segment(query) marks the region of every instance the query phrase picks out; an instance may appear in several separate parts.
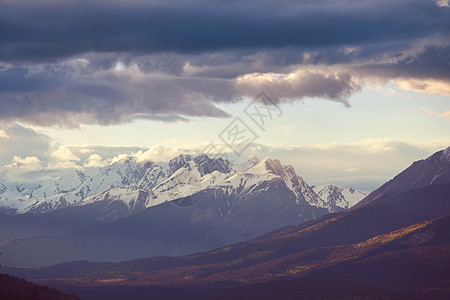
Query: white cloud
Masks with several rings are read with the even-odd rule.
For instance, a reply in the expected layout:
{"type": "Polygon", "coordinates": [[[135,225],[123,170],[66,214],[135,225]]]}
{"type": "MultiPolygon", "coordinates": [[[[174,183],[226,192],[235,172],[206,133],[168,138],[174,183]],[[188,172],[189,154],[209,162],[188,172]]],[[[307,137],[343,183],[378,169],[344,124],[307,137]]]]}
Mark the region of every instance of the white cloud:
{"type": "MultiPolygon", "coordinates": [[[[298,145],[270,146],[259,144],[254,144],[244,153],[239,157],[229,152],[229,149],[223,150],[231,161],[239,163],[245,160],[252,155],[257,155],[260,159],[268,156],[279,159],[284,164],[292,164],[296,169],[298,174],[311,184],[331,183],[348,185],[367,190],[375,188],[383,182],[394,176],[416,160],[425,158],[436,151],[450,146],[450,138],[443,137],[426,140],[365,139],[346,143],[323,143],[298,145]]],[[[30,129],[20,126],[3,129],[10,139],[0,139],[0,177],[21,182],[42,183],[42,179],[57,178],[64,175],[72,169],[103,167],[124,158],[132,156],[139,161],[166,161],[181,153],[199,153],[207,147],[209,143],[195,140],[173,140],[159,141],[149,148],[133,146],[95,145],[60,145],[54,149],[50,146],[51,140],[46,136],[30,129]]],[[[218,149],[222,149],[219,142],[215,141],[218,149]]],[[[427,113],[438,113],[431,110],[427,113]]],[[[438,112],[444,116],[446,112],[438,112]]]]}
{"type": "Polygon", "coordinates": [[[55,161],[57,162],[53,162],[49,163],[46,169],[49,170],[69,169],[82,169],[82,167],[76,163],[72,161],[55,161]]]}
{"type": "Polygon", "coordinates": [[[7,135],[5,130],[1,129],[0,130],[0,138],[9,139],[9,136],[7,135]]]}
{"type": "Polygon", "coordinates": [[[251,156],[253,156],[259,153],[260,151],[261,153],[261,147],[258,145],[254,146],[249,147],[249,150],[248,151],[250,152],[251,156]]]}
{"type": "Polygon", "coordinates": [[[437,0],[436,2],[437,6],[442,7],[449,7],[449,0],[437,0]]]}
{"type": "Polygon", "coordinates": [[[91,154],[93,155],[90,155],[84,165],[85,168],[97,168],[106,166],[108,163],[107,161],[103,160],[103,159],[100,155],[96,154],[91,154]]]}
{"type": "Polygon", "coordinates": [[[393,81],[398,87],[406,91],[412,91],[422,93],[432,94],[445,95],[450,95],[450,82],[442,80],[430,79],[397,79],[393,81]]]}
{"type": "Polygon", "coordinates": [[[442,118],[450,118],[450,111],[438,112],[434,110],[425,107],[421,107],[421,108],[427,115],[436,116],[442,118]]]}
{"type": "Polygon", "coordinates": [[[346,98],[352,94],[361,90],[360,80],[346,70],[330,67],[323,67],[307,66],[288,73],[251,73],[240,76],[236,80],[236,89],[245,95],[253,96],[259,94],[260,91],[271,91],[271,94],[277,95],[278,99],[300,99],[306,97],[321,97],[335,101],[339,101],[348,106],[346,98]]]}
{"type": "Polygon", "coordinates": [[[119,161],[130,156],[129,154],[125,154],[121,153],[122,154],[119,154],[115,156],[111,159],[110,159],[107,161],[111,163],[111,164],[119,161]]]}
{"type": "Polygon", "coordinates": [[[93,149],[85,148],[81,148],[80,150],[79,148],[79,152],[82,154],[88,154],[94,152],[94,151],[93,149]]]}
{"type": "Polygon", "coordinates": [[[72,153],[72,151],[66,146],[59,146],[57,150],[52,153],[50,155],[58,161],[80,161],[80,158],[72,153]]]}
{"type": "Polygon", "coordinates": [[[387,139],[367,139],[348,143],[336,143],[338,142],[330,143],[320,143],[312,145],[309,147],[316,148],[319,150],[334,150],[339,149],[344,147],[349,148],[357,149],[357,152],[376,153],[386,152],[392,150],[392,144],[393,140],[387,139]]]}
{"type": "Polygon", "coordinates": [[[18,156],[14,156],[13,161],[9,164],[5,166],[5,168],[14,169],[18,169],[22,172],[28,172],[37,171],[42,169],[42,165],[40,160],[35,156],[31,156],[23,158],[22,158],[18,156]]]}
{"type": "Polygon", "coordinates": [[[183,152],[182,151],[176,148],[170,147],[165,147],[160,144],[156,144],[158,145],[153,145],[151,148],[146,151],[141,151],[141,150],[134,154],[133,156],[135,156],[138,162],[147,161],[153,161],[157,162],[162,161],[167,161],[179,154],[183,152]]]}

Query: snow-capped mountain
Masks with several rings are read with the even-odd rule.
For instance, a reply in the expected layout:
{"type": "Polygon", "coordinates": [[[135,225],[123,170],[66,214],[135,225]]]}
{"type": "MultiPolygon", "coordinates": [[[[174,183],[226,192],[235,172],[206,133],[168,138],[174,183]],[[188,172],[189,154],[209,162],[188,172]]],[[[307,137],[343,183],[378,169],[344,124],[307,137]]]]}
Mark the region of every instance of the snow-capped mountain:
{"type": "Polygon", "coordinates": [[[97,173],[90,177],[79,171],[74,171],[71,175],[62,177],[54,183],[46,186],[39,186],[31,191],[27,190],[21,192],[20,195],[10,194],[0,195],[0,204],[1,206],[16,210],[16,213],[25,213],[27,212],[40,213],[48,212],[56,209],[79,204],[85,199],[105,192],[110,189],[122,187],[136,186],[143,189],[150,189],[160,182],[166,179],[170,171],[168,166],[161,166],[151,162],[138,163],[135,158],[126,158],[109,166],[100,169],[97,173]]]}
{"type": "Polygon", "coordinates": [[[97,222],[95,226],[85,226],[66,231],[54,232],[44,237],[32,237],[6,243],[1,250],[14,256],[9,262],[24,264],[24,254],[29,265],[50,264],[73,260],[123,260],[156,255],[178,255],[208,250],[230,244],[245,241],[284,226],[298,225],[329,213],[343,209],[326,203],[296,174],[292,166],[282,164],[277,160],[266,158],[261,161],[254,160],[238,166],[219,164],[205,156],[182,156],[175,158],[162,168],[168,172],[168,178],[149,189],[143,189],[137,185],[112,188],[102,193],[91,196],[69,207],[52,211],[50,215],[91,216],[97,212],[101,212],[96,219],[102,218],[108,222],[97,222]],[[29,251],[27,242],[41,240],[30,255],[24,253],[29,251]],[[44,253],[58,253],[50,257],[44,253]],[[79,240],[84,240],[81,248],[79,240]]]}
{"type": "Polygon", "coordinates": [[[356,190],[352,188],[340,188],[336,186],[332,185],[323,185],[319,186],[314,186],[313,189],[316,193],[324,202],[346,209],[348,209],[352,207],[362,200],[367,194],[363,192],[356,190]]]}
{"type": "MultiPolygon", "coordinates": [[[[168,162],[168,177],[149,190],[148,197],[144,207],[151,207],[169,201],[173,201],[180,206],[190,206],[200,197],[198,193],[207,189],[211,189],[230,198],[244,198],[249,194],[263,193],[267,190],[257,191],[257,187],[267,186],[274,181],[279,181],[277,189],[284,188],[293,194],[298,205],[311,206],[325,209],[329,212],[334,212],[342,210],[340,207],[322,200],[302,178],[296,175],[293,167],[289,165],[285,166],[281,165],[280,161],[267,158],[261,161],[254,158],[240,165],[232,165],[228,162],[221,160],[213,160],[204,155],[193,157],[189,155],[181,155],[168,162]]],[[[94,196],[81,201],[76,205],[83,205],[104,199],[104,196],[94,196]]],[[[127,203],[132,200],[123,200],[127,203]]],[[[116,189],[116,194],[121,191],[116,189]]],[[[141,184],[138,188],[143,188],[141,184]]],[[[126,195],[121,198],[126,199],[126,195]]]]}
{"type": "Polygon", "coordinates": [[[183,199],[188,203],[177,203],[181,206],[191,205],[195,195],[205,189],[212,189],[221,190],[228,196],[242,196],[242,192],[253,193],[255,187],[271,181],[278,180],[281,187],[288,189],[295,197],[298,205],[307,205],[326,209],[330,212],[338,211],[345,207],[326,198],[321,197],[299,176],[295,172],[291,165],[282,165],[279,160],[274,160],[267,158],[261,161],[254,157],[243,163],[235,165],[223,159],[212,159],[205,155],[179,155],[166,163],[158,164],[150,161],[144,162],[139,162],[134,158],[125,158],[109,166],[99,169],[97,173],[90,177],[80,171],[74,171],[71,175],[63,177],[50,185],[39,186],[32,190],[27,190],[20,186],[12,187],[0,182],[0,206],[3,210],[20,214],[25,213],[43,213],[70,206],[81,206],[102,203],[105,207],[110,206],[112,202],[119,202],[128,208],[128,213],[133,213],[143,209],[169,201],[183,199]]]}
{"type": "Polygon", "coordinates": [[[19,184],[11,184],[0,178],[0,212],[9,213],[16,213],[16,207],[21,205],[25,202],[29,195],[30,191],[19,184]]]}
{"type": "Polygon", "coordinates": [[[254,159],[251,160],[252,164],[247,162],[238,167],[243,171],[234,174],[226,178],[223,183],[219,184],[218,187],[226,189],[228,193],[234,193],[244,191],[253,192],[252,188],[261,184],[261,183],[265,181],[269,182],[275,179],[280,179],[282,185],[293,193],[299,204],[303,200],[311,206],[325,208],[332,212],[336,211],[336,207],[322,200],[302,178],[296,174],[294,168],[290,165],[282,165],[278,159],[273,160],[268,157],[263,160],[258,162],[254,159]],[[242,168],[242,166],[248,166],[247,170],[242,168]]]}

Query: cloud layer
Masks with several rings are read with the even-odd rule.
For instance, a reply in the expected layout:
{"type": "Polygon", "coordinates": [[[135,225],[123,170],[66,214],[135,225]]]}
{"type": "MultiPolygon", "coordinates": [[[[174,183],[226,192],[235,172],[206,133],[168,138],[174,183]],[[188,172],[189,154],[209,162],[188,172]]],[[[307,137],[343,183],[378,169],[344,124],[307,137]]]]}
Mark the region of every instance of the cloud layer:
{"type": "Polygon", "coordinates": [[[357,1],[320,1],[316,4],[310,1],[267,1],[262,5],[254,1],[231,2],[211,1],[192,1],[143,4],[139,2],[69,1],[46,3],[31,1],[24,3],[4,1],[1,15],[2,41],[0,59],[7,61],[24,60],[45,61],[91,52],[128,52],[139,53],[174,52],[179,53],[208,52],[236,48],[266,48],[296,46],[310,48],[395,42],[399,40],[414,40],[434,34],[446,34],[449,30],[448,12],[431,1],[414,1],[357,1]]]}
{"type": "MultiPolygon", "coordinates": [[[[446,148],[450,145],[450,137],[440,139],[419,141],[386,139],[369,139],[346,143],[313,144],[300,146],[275,146],[259,144],[254,144],[240,156],[236,156],[229,148],[223,147],[216,141],[215,146],[229,152],[217,153],[206,153],[212,156],[221,155],[236,163],[244,162],[249,156],[256,156],[261,159],[267,156],[278,159],[285,164],[293,164],[298,174],[311,184],[334,184],[344,187],[352,187],[368,191],[374,189],[410,165],[413,161],[424,158],[439,150],[446,148]]],[[[53,181],[78,169],[90,173],[95,172],[98,168],[106,166],[129,156],[135,157],[140,162],[151,160],[157,162],[166,162],[177,155],[184,153],[199,154],[208,146],[207,142],[173,140],[166,141],[164,146],[160,144],[156,144],[150,147],[128,146],[82,145],[59,145],[45,135],[17,124],[7,128],[0,136],[0,179],[23,183],[30,188],[53,181]]]]}
{"type": "Polygon", "coordinates": [[[409,0],[393,1],[256,1],[152,1],[145,4],[139,1],[25,1],[17,2],[1,0],[0,21],[0,123],[10,123],[16,121],[45,126],[56,125],[77,127],[81,124],[118,124],[141,118],[170,122],[186,122],[192,116],[229,117],[228,113],[218,108],[217,104],[238,101],[245,97],[254,97],[263,89],[279,102],[318,97],[348,104],[348,97],[361,89],[365,81],[374,80],[385,82],[392,80],[404,89],[428,93],[449,94],[450,78],[450,10],[445,2],[409,0]]]}

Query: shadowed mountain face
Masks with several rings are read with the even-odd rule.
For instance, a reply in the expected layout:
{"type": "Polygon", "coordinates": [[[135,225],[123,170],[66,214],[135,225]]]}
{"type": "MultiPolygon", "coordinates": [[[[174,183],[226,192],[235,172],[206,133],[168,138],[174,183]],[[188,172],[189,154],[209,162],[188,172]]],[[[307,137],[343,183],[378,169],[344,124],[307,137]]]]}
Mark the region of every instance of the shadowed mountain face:
{"type": "Polygon", "coordinates": [[[354,207],[361,207],[371,202],[380,197],[394,195],[394,194],[404,192],[411,189],[416,189],[428,186],[429,185],[436,185],[450,182],[450,147],[446,149],[435,153],[426,159],[414,162],[411,166],[399,174],[376,190],[371,193],[354,207]]]}
{"type": "MultiPolygon", "coordinates": [[[[51,234],[56,234],[78,229],[92,225],[97,225],[113,221],[117,219],[121,216],[126,216],[130,214],[130,208],[124,203],[112,198],[96,202],[87,205],[68,207],[41,214],[37,214],[29,213],[17,215],[10,215],[0,214],[0,243],[4,242],[10,239],[19,238],[36,235],[51,234]]],[[[143,209],[142,204],[146,200],[140,201],[146,195],[146,191],[140,191],[142,196],[137,197],[136,205],[132,208],[140,211],[143,209]]]]}

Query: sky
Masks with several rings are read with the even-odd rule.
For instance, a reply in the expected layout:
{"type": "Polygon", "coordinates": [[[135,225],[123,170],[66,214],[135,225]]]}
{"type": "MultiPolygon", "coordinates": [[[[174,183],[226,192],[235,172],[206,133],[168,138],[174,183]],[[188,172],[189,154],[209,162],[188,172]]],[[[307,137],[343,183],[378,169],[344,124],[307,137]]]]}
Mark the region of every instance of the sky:
{"type": "Polygon", "coordinates": [[[291,164],[310,185],[330,183],[370,191],[418,160],[450,146],[450,9],[448,0],[355,1],[351,0],[257,1],[184,0],[180,1],[26,0],[0,0],[0,179],[12,182],[22,182],[30,186],[51,181],[75,170],[90,172],[131,155],[140,160],[165,161],[181,153],[205,153],[215,157],[221,156],[238,163],[252,156],[277,158],[284,164],[291,164]]]}

